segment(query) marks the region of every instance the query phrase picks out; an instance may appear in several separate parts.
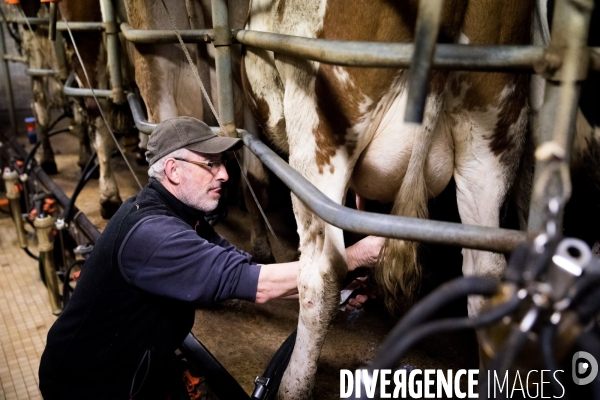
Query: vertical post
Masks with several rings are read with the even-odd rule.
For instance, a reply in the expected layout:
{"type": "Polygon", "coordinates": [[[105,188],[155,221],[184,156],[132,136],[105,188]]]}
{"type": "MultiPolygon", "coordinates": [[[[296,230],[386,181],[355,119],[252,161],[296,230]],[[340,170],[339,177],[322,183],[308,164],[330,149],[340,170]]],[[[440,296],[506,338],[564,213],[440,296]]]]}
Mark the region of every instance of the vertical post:
{"type": "Polygon", "coordinates": [[[5,57],[6,53],[6,46],[4,34],[4,21],[0,25],[0,56],[2,59],[0,63],[0,76],[3,76],[5,79],[4,85],[6,90],[9,118],[13,133],[16,138],[18,131],[16,121],[16,117],[14,105],[14,101],[12,87],[8,62],[5,57]]]}
{"type": "Polygon", "coordinates": [[[238,136],[235,129],[232,72],[231,51],[230,47],[232,42],[231,32],[229,24],[227,0],[211,0],[212,9],[213,29],[214,32],[213,43],[215,47],[215,56],[216,72],[218,95],[218,104],[219,118],[226,131],[227,135],[232,136],[238,136]]]}
{"type": "Polygon", "coordinates": [[[434,54],[438,36],[443,5],[443,0],[420,0],[419,4],[415,36],[414,51],[409,72],[407,96],[408,99],[405,114],[405,121],[420,124],[422,123],[427,95],[428,94],[429,78],[434,54]]]}
{"type": "Polygon", "coordinates": [[[551,42],[546,51],[544,61],[536,70],[546,78],[545,97],[540,116],[540,142],[536,152],[536,164],[533,193],[529,219],[529,236],[535,236],[544,232],[552,236],[560,234],[562,230],[562,220],[564,207],[571,194],[569,167],[570,155],[575,134],[575,127],[581,83],[587,76],[590,59],[590,54],[587,45],[589,26],[594,0],[556,0],[555,4],[551,42]]]}
{"type": "Polygon", "coordinates": [[[110,80],[112,91],[112,101],[116,104],[123,104],[126,100],[123,92],[121,70],[119,54],[119,46],[120,44],[118,36],[119,29],[115,17],[115,11],[111,0],[100,0],[102,18],[105,29],[108,64],[110,80]]]}
{"type": "Polygon", "coordinates": [[[57,63],[59,73],[58,77],[64,82],[68,77],[68,73],[65,50],[63,40],[63,36],[61,31],[57,31],[56,35],[56,39],[57,39],[54,43],[54,47],[57,63]]]}

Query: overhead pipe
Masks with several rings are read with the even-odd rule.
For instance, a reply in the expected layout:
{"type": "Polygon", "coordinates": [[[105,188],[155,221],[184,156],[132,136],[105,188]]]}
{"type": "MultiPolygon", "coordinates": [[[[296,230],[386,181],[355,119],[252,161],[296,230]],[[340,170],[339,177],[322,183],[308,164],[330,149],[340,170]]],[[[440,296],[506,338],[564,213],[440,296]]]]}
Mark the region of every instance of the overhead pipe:
{"type": "Polygon", "coordinates": [[[111,99],[116,104],[121,104],[125,103],[125,98],[122,81],[119,51],[120,42],[118,36],[119,28],[116,22],[115,11],[111,0],[100,0],[102,18],[105,28],[107,53],[109,74],[112,91],[111,99]]]}
{"type": "MultiPolygon", "coordinates": [[[[68,22],[68,28],[72,31],[92,31],[97,30],[101,31],[104,30],[104,22],[68,22]]],[[[7,17],[5,22],[15,23],[23,25],[25,24],[34,25],[47,25],[50,23],[50,19],[46,18],[30,17],[26,18],[18,17],[7,17]]],[[[56,21],[56,31],[67,31],[67,23],[60,21],[56,21]]]]}
{"type": "Polygon", "coordinates": [[[75,73],[71,72],[65,83],[63,87],[63,93],[68,96],[81,97],[93,97],[93,96],[106,98],[111,97],[113,93],[112,90],[102,89],[77,88],[70,86],[74,83],[75,77],[75,73]]]}
{"type": "MultiPolygon", "coordinates": [[[[121,31],[126,40],[138,44],[154,44],[179,43],[177,36],[173,30],[155,30],[133,29],[129,23],[124,22],[120,24],[121,31]]],[[[185,43],[206,43],[212,41],[213,29],[199,29],[197,30],[181,30],[179,31],[185,43]]]]}
{"type": "Polygon", "coordinates": [[[48,76],[53,76],[58,75],[59,71],[52,69],[45,69],[29,68],[25,71],[28,76],[35,76],[39,77],[48,76]]]}
{"type": "Polygon", "coordinates": [[[404,118],[405,122],[422,124],[426,100],[428,92],[430,74],[432,67],[432,61],[439,32],[442,11],[444,0],[420,0],[417,17],[413,57],[411,63],[409,71],[407,95],[407,103],[404,118]]]}

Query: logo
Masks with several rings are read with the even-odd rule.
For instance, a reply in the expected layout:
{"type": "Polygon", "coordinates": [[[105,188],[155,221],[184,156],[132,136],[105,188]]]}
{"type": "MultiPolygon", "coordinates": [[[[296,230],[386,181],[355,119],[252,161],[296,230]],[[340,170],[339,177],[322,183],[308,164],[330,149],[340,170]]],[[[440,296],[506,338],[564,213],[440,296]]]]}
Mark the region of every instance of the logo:
{"type": "Polygon", "coordinates": [[[572,377],[575,384],[580,385],[586,385],[590,383],[597,377],[598,373],[598,364],[596,359],[591,354],[584,351],[579,351],[574,354],[572,361],[572,377]]]}

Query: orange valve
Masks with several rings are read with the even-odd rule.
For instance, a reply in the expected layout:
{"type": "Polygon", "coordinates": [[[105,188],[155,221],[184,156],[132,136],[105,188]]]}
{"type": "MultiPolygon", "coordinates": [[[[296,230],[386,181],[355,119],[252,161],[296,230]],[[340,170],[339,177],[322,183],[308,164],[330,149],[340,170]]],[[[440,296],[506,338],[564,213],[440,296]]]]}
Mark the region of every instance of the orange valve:
{"type": "Polygon", "coordinates": [[[20,0],[5,0],[6,5],[7,4],[16,5],[20,4],[20,0]]]}
{"type": "Polygon", "coordinates": [[[40,0],[42,4],[43,3],[58,3],[62,1],[63,0],[40,0]]]}

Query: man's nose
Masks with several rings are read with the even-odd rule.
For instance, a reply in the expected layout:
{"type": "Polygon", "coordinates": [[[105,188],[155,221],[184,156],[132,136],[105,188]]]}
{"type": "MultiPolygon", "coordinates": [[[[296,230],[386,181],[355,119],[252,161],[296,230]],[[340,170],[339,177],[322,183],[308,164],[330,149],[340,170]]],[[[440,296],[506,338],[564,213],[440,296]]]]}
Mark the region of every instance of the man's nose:
{"type": "Polygon", "coordinates": [[[215,179],[220,181],[225,182],[227,181],[229,177],[227,172],[226,167],[224,164],[221,164],[216,175],[215,174],[215,179]]]}

